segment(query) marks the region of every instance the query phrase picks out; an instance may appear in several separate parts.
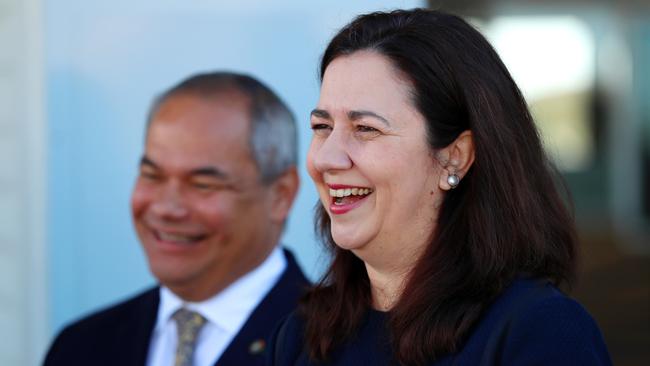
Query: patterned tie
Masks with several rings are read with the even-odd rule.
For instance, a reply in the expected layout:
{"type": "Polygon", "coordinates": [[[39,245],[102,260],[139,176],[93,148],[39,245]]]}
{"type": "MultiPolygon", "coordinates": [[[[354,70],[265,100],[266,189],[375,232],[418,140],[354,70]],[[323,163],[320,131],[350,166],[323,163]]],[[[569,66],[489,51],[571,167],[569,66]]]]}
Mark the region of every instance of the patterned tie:
{"type": "Polygon", "coordinates": [[[178,333],[178,343],[174,366],[192,366],[193,357],[196,345],[196,340],[199,332],[206,322],[206,319],[198,313],[182,308],[174,313],[173,318],[176,321],[178,333]]]}

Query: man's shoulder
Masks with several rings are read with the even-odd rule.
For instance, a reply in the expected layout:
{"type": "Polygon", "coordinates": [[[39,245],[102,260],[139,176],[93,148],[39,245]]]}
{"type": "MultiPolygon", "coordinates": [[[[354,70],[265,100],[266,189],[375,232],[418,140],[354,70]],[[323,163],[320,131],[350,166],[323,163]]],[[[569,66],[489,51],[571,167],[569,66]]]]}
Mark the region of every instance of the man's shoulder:
{"type": "Polygon", "coordinates": [[[98,310],[72,323],[65,328],[63,332],[75,330],[82,331],[92,331],[99,328],[104,332],[108,329],[115,327],[123,322],[142,315],[143,310],[156,312],[159,300],[159,288],[155,287],[146,290],[131,297],[98,310]]]}
{"type": "Polygon", "coordinates": [[[269,337],[269,345],[266,357],[266,364],[277,365],[281,365],[296,364],[296,361],[303,350],[304,341],[304,333],[305,323],[303,318],[298,315],[298,311],[294,310],[278,323],[269,337]]]}
{"type": "Polygon", "coordinates": [[[269,292],[261,301],[251,316],[257,323],[266,324],[272,320],[273,324],[279,319],[284,317],[296,307],[299,299],[310,285],[309,281],[305,276],[293,255],[288,249],[283,249],[284,254],[287,264],[286,268],[269,292]]]}
{"type": "Polygon", "coordinates": [[[304,274],[301,268],[297,262],[293,254],[289,249],[283,248],[283,253],[285,257],[287,264],[286,268],[280,280],[290,282],[292,285],[297,286],[302,289],[301,287],[310,285],[309,281],[304,274]]]}
{"type": "Polygon", "coordinates": [[[297,307],[299,299],[310,284],[290,251],[283,249],[287,264],[286,268],[278,280],[250,315],[246,322],[219,360],[219,364],[235,364],[260,365],[264,363],[264,345],[259,351],[251,351],[254,344],[265,344],[276,324],[290,313],[297,307]]]}
{"type": "Polygon", "coordinates": [[[79,364],[91,361],[86,357],[98,357],[107,356],[115,350],[120,348],[120,343],[130,342],[136,339],[149,337],[155,321],[159,299],[159,290],[156,286],[120,302],[94,312],[66,326],[57,336],[51,346],[46,357],[45,365],[79,364]]]}
{"type": "Polygon", "coordinates": [[[304,274],[291,252],[287,249],[283,249],[287,264],[286,268],[271,290],[261,302],[260,307],[266,307],[270,306],[282,309],[281,313],[281,317],[283,317],[295,308],[300,297],[304,294],[306,290],[311,284],[304,274]]]}

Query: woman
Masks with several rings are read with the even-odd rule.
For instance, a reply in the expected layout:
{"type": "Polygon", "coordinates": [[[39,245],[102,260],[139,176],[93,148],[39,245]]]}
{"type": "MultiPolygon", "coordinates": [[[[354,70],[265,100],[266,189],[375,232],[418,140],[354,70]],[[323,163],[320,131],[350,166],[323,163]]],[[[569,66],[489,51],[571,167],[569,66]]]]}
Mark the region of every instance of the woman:
{"type": "Polygon", "coordinates": [[[340,31],[329,44],[321,61],[321,96],[310,117],[314,134],[306,164],[322,201],[317,210],[317,230],[333,254],[333,261],[323,280],[305,298],[298,312],[284,321],[271,344],[271,363],[277,365],[468,365],[491,364],[514,365],[595,365],[611,363],[601,335],[594,321],[578,303],[562,295],[556,286],[570,282],[574,275],[576,244],[573,219],[557,189],[555,174],[544,154],[540,140],[523,97],[494,50],[480,34],[459,17],[439,12],[419,9],[362,15],[340,31]]]}

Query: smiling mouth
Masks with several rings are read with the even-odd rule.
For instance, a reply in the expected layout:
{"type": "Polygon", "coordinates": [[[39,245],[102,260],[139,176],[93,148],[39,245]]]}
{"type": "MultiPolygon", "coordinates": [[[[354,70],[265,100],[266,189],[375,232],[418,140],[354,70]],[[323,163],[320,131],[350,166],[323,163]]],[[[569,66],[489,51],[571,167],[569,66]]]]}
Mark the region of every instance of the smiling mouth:
{"type": "Polygon", "coordinates": [[[329,194],[332,199],[333,205],[341,206],[351,204],[366,198],[369,194],[373,193],[373,190],[369,188],[363,188],[356,187],[350,188],[329,189],[329,194]]]}
{"type": "Polygon", "coordinates": [[[191,245],[201,241],[207,236],[205,235],[179,234],[180,233],[167,233],[153,229],[153,233],[156,239],[163,242],[180,245],[191,245]]]}

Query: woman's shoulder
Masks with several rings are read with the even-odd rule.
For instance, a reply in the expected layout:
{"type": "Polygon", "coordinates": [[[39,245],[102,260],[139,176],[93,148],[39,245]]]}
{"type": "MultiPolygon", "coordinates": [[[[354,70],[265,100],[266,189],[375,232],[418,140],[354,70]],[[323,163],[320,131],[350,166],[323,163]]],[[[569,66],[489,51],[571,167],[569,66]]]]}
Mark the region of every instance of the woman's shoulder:
{"type": "Polygon", "coordinates": [[[580,303],[566,295],[549,282],[545,280],[523,279],[517,279],[510,285],[494,303],[492,307],[501,313],[501,318],[510,318],[509,323],[510,329],[519,324],[523,324],[545,328],[555,328],[570,329],[595,330],[600,333],[594,319],[580,303]]]}
{"type": "MultiPolygon", "coordinates": [[[[504,346],[504,352],[505,364],[511,364],[508,359],[512,360],[512,364],[529,364],[528,360],[533,361],[545,361],[558,365],[560,361],[566,364],[610,365],[611,361],[601,332],[592,316],[587,312],[583,306],[573,299],[563,294],[555,287],[547,283],[539,286],[544,287],[546,293],[525,306],[512,322],[511,329],[508,339],[504,346]]],[[[534,286],[521,296],[531,293],[538,290],[534,286]]]]}
{"type": "Polygon", "coordinates": [[[528,279],[517,279],[502,293],[488,310],[472,336],[475,349],[481,349],[480,356],[493,359],[496,363],[513,365],[542,364],[568,365],[573,364],[610,365],[611,361],[601,333],[595,321],[582,305],[565,295],[555,287],[546,281],[539,281],[528,279]]]}

